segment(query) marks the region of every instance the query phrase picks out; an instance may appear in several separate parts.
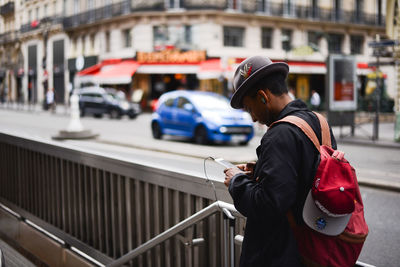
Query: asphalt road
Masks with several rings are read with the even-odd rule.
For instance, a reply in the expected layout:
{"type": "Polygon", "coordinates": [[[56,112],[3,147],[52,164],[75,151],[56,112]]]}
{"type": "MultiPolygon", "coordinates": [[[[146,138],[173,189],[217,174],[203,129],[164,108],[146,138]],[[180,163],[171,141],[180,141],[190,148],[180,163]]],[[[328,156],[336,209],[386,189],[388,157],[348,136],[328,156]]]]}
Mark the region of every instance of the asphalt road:
{"type": "MultiPolygon", "coordinates": [[[[108,154],[131,159],[138,163],[151,164],[159,167],[205,177],[204,164],[205,164],[208,176],[217,179],[223,179],[222,170],[223,168],[210,161],[204,161],[205,155],[239,155],[230,159],[235,161],[255,159],[255,150],[261,136],[261,132],[245,147],[233,145],[199,146],[186,141],[167,137],[163,140],[152,140],[149,122],[150,114],[143,114],[134,120],[123,119],[118,120],[87,118],[82,119],[83,126],[100,134],[98,140],[84,141],[62,141],[71,145],[108,154]],[[188,158],[187,154],[194,154],[188,158]],[[146,147],[150,149],[142,149],[146,147]]],[[[359,260],[363,262],[378,266],[400,266],[400,200],[400,193],[365,187],[360,187],[365,205],[365,216],[370,229],[370,233],[359,260]]],[[[400,182],[400,150],[396,149],[360,146],[344,144],[339,144],[339,149],[345,151],[347,158],[357,170],[359,176],[400,182]]],[[[29,137],[36,137],[49,140],[60,130],[66,129],[70,119],[64,114],[52,114],[41,112],[12,111],[0,109],[0,131],[14,132],[29,137]]]]}

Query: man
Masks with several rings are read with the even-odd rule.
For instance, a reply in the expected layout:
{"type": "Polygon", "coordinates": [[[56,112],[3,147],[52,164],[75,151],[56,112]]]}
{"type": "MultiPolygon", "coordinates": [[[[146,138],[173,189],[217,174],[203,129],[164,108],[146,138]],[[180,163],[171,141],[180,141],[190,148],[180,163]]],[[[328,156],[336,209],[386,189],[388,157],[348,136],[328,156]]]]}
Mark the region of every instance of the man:
{"type": "MultiPolygon", "coordinates": [[[[275,125],[267,131],[261,140],[261,144],[257,149],[258,162],[239,165],[240,169],[230,168],[225,170],[225,185],[228,186],[235,206],[247,219],[240,261],[240,266],[275,266],[286,267],[302,265],[296,242],[288,220],[288,216],[293,217],[296,224],[303,224],[302,209],[311,186],[319,159],[319,154],[313,144],[301,130],[292,124],[280,123],[275,125]]],[[[272,123],[289,115],[297,116],[308,122],[321,142],[321,127],[318,119],[301,100],[292,100],[289,95],[285,81],[290,67],[285,63],[273,63],[266,57],[256,56],[247,59],[241,63],[235,73],[233,84],[235,91],[231,99],[231,107],[238,109],[244,109],[249,112],[253,119],[270,127],[272,123]]],[[[336,143],[332,135],[332,146],[336,149],[336,143]]]]}

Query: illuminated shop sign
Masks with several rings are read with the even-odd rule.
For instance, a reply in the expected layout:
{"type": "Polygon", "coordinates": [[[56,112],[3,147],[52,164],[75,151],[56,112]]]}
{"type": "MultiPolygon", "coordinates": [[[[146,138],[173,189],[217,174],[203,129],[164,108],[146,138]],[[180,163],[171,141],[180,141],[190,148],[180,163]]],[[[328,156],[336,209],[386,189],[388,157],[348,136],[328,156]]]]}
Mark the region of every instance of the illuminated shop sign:
{"type": "Polygon", "coordinates": [[[137,52],[136,56],[136,60],[140,63],[164,63],[175,64],[194,63],[198,63],[202,61],[206,60],[206,51],[185,51],[185,52],[174,50],[163,50],[165,51],[153,52],[137,52]]]}

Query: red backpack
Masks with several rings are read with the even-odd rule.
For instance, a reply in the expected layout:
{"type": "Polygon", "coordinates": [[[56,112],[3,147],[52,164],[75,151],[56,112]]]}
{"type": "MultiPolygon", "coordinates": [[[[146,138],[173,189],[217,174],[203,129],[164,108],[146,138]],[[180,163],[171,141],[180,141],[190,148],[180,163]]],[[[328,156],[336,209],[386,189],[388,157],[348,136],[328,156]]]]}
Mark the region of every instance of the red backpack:
{"type": "Polygon", "coordinates": [[[344,157],[344,153],[331,148],[331,140],[329,127],[327,121],[322,115],[315,113],[319,119],[322,131],[322,144],[321,146],[315,133],[307,122],[297,116],[288,116],[274,123],[286,122],[297,125],[313,143],[320,154],[320,162],[310,191],[303,209],[303,218],[305,223],[301,225],[296,224],[291,211],[288,215],[289,222],[294,233],[303,262],[307,266],[334,266],[343,267],[355,265],[368,233],[368,228],[364,216],[363,204],[354,168],[350,164],[344,157]]]}

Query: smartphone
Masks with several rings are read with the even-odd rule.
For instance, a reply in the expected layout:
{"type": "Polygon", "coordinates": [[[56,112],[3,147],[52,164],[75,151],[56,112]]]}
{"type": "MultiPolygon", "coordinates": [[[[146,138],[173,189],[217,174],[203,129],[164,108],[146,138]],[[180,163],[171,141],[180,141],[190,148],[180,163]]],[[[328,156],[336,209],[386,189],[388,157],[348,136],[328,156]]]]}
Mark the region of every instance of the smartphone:
{"type": "Polygon", "coordinates": [[[226,168],[230,168],[234,167],[237,168],[237,166],[230,162],[225,160],[222,158],[217,158],[213,160],[226,168]]]}

